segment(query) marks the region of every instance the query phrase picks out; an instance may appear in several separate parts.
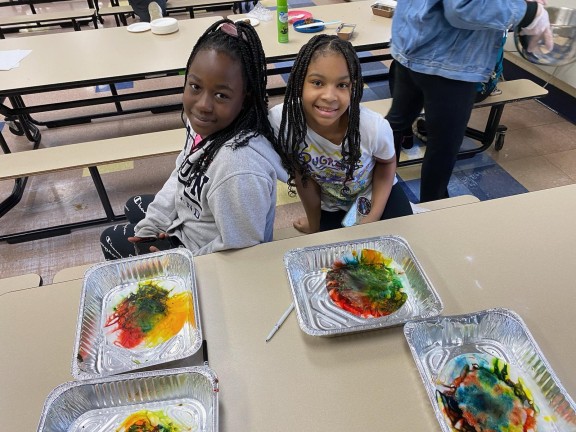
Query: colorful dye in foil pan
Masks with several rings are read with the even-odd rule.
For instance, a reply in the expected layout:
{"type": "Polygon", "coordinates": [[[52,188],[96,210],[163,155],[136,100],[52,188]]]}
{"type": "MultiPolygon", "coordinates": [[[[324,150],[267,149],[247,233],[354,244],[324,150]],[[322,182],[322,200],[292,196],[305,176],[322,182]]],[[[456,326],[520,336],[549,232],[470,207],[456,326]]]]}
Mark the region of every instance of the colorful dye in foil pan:
{"type": "Polygon", "coordinates": [[[437,398],[440,406],[454,431],[474,432],[479,431],[502,432],[528,432],[537,431],[537,416],[539,411],[529,390],[519,377],[515,383],[511,378],[509,365],[500,359],[486,354],[471,353],[458,356],[448,362],[441,373],[439,380],[445,381],[437,383],[437,398]]]}
{"type": "Polygon", "coordinates": [[[118,333],[114,344],[129,349],[141,346],[148,348],[153,348],[167,341],[179,333],[186,322],[194,325],[194,316],[191,292],[183,292],[172,295],[170,291],[162,287],[157,281],[144,281],[138,283],[138,289],[123,299],[114,307],[114,311],[106,320],[105,327],[112,327],[114,333],[118,333]]]}
{"type": "Polygon", "coordinates": [[[181,432],[192,431],[193,429],[179,425],[162,411],[158,411],[140,410],[128,416],[116,430],[116,432],[181,432]]]}
{"type": "Polygon", "coordinates": [[[375,318],[389,315],[397,311],[406,301],[408,296],[404,291],[402,282],[399,275],[404,273],[401,267],[394,262],[392,258],[386,257],[380,252],[372,249],[362,249],[359,254],[355,250],[334,262],[332,269],[328,270],[326,277],[326,287],[330,297],[337,306],[355,315],[365,318],[375,318]]]}

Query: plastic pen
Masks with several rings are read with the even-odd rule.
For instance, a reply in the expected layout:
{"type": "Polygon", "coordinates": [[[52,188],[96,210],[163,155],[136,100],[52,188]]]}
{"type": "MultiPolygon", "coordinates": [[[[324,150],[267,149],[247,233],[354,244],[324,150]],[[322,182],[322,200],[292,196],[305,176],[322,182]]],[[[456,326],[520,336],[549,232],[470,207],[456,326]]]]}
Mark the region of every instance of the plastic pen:
{"type": "Polygon", "coordinates": [[[265,342],[269,342],[271,339],[279,329],[281,326],[286,320],[295,307],[294,303],[291,303],[291,304],[283,314],[278,321],[274,326],[268,335],[265,342]]]}

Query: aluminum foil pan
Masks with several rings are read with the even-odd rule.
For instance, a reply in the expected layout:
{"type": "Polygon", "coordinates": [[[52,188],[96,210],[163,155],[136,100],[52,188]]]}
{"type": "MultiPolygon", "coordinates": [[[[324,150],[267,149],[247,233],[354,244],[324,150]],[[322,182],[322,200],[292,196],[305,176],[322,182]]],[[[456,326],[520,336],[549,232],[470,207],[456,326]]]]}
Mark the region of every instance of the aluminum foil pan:
{"type": "Polygon", "coordinates": [[[477,358],[487,355],[503,360],[533,395],[535,404],[540,410],[536,417],[537,432],[548,431],[565,432],[576,431],[576,405],[563,387],[521,318],[515,313],[507,309],[497,308],[463,315],[442,317],[406,323],[404,333],[440,425],[444,432],[452,432],[452,428],[438,401],[437,384],[446,374],[446,369],[454,362],[448,363],[453,359],[467,355],[477,358]]]}
{"type": "MultiPolygon", "coordinates": [[[[180,366],[178,361],[189,358],[197,352],[202,344],[202,335],[192,254],[185,249],[179,248],[131,258],[102,263],[92,267],[85,274],[80,304],[72,365],[72,374],[75,379],[86,379],[97,378],[162,364],[166,367],[180,366]],[[165,290],[170,291],[169,298],[185,300],[166,308],[173,311],[180,310],[180,317],[186,317],[182,325],[173,325],[164,320],[160,325],[165,334],[150,343],[143,342],[136,346],[125,343],[120,337],[128,334],[121,331],[119,324],[111,325],[111,320],[122,301],[138,290],[138,283],[154,283],[165,290]],[[186,308],[182,313],[183,303],[186,308]],[[192,308],[192,312],[184,312],[192,308]]],[[[166,317],[175,316],[166,313],[166,317]]],[[[135,321],[133,313],[131,321],[135,321]]],[[[157,325],[155,337],[159,329],[157,325]]]]}
{"type": "Polygon", "coordinates": [[[408,244],[403,238],[396,236],[385,236],[290,250],[284,255],[284,261],[293,296],[299,324],[304,333],[314,336],[334,336],[401,325],[412,319],[433,317],[439,315],[443,308],[442,302],[408,244]],[[403,288],[408,296],[406,303],[397,311],[387,316],[376,318],[362,318],[344,310],[333,303],[328,294],[325,281],[327,271],[337,259],[354,250],[359,252],[363,249],[373,249],[381,252],[403,267],[408,284],[403,288]]]}
{"type": "Polygon", "coordinates": [[[111,377],[65,383],[57,387],[50,393],[45,402],[38,427],[38,432],[85,432],[124,431],[120,426],[128,417],[137,413],[148,413],[181,426],[180,430],[199,432],[213,432],[218,430],[218,380],[215,373],[207,366],[125,374],[119,377],[111,377]]]}

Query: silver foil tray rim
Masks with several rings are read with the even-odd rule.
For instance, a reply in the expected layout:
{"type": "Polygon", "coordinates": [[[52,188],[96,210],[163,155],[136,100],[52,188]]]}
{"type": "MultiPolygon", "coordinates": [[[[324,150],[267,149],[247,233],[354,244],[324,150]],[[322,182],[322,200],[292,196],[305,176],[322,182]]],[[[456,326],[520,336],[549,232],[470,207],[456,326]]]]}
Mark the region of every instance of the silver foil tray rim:
{"type": "Polygon", "coordinates": [[[78,317],[73,354],[71,365],[71,374],[74,379],[82,380],[98,378],[124,373],[151,366],[165,364],[169,367],[171,362],[190,357],[201,348],[203,336],[200,316],[193,255],[185,248],[176,248],[164,251],[112,261],[103,262],[90,267],[85,273],[81,296],[78,311],[78,317]],[[102,304],[95,301],[95,297],[102,298],[111,287],[103,288],[104,282],[96,284],[95,280],[104,281],[110,285],[118,284],[128,281],[138,281],[140,276],[148,278],[166,271],[169,266],[175,266],[178,271],[183,273],[177,275],[187,283],[192,294],[196,337],[193,343],[188,342],[177,354],[171,354],[142,363],[135,362],[120,367],[116,370],[104,371],[99,371],[97,367],[98,357],[98,341],[100,331],[97,313],[101,312],[102,304]],[[90,291],[89,286],[97,286],[100,291],[97,295],[90,291]],[[81,362],[81,352],[87,353],[81,362]],[[177,260],[181,261],[176,265],[177,260]]]}
{"type": "Polygon", "coordinates": [[[439,315],[443,309],[443,303],[426,273],[408,243],[403,237],[396,235],[380,236],[292,249],[286,252],[284,256],[284,263],[295,305],[297,318],[300,328],[307,334],[313,336],[337,336],[364,331],[374,330],[403,325],[410,320],[423,319],[439,315]],[[298,268],[298,260],[314,261],[313,267],[328,267],[345,252],[352,249],[373,248],[384,244],[393,250],[380,250],[385,254],[392,257],[398,264],[405,265],[406,274],[412,278],[409,283],[414,283],[413,290],[417,298],[414,302],[419,309],[418,311],[410,310],[403,306],[403,310],[384,317],[364,319],[358,318],[347,312],[339,310],[326,299],[319,300],[317,305],[313,307],[310,299],[312,295],[316,296],[322,291],[321,297],[328,297],[324,288],[318,286],[305,292],[301,282],[303,271],[298,268]],[[334,318],[333,322],[341,321],[329,328],[322,328],[319,324],[321,314],[333,315],[327,318],[334,318]]]}
{"type": "Polygon", "coordinates": [[[560,425],[558,429],[555,423],[546,422],[544,429],[565,432],[576,431],[576,404],[561,383],[523,320],[516,312],[505,308],[493,308],[476,312],[411,321],[404,326],[404,334],[439,423],[444,432],[452,432],[446,421],[444,414],[438,405],[434,383],[443,366],[451,359],[461,354],[472,353],[486,354],[500,358],[520,371],[529,381],[532,393],[536,393],[549,411],[560,425]]]}
{"type": "Polygon", "coordinates": [[[82,412],[82,407],[91,404],[98,408],[133,404],[171,398],[171,386],[176,388],[179,379],[193,376],[205,382],[205,387],[210,389],[210,394],[203,395],[208,399],[209,424],[210,428],[205,432],[214,432],[218,430],[218,398],[219,386],[217,374],[209,366],[191,366],[182,368],[128,373],[122,375],[76,381],[71,381],[61,384],[52,390],[45,400],[37,431],[42,432],[59,432],[67,429],[56,429],[46,426],[49,420],[53,422],[55,416],[69,420],[73,417],[79,416],[82,412]],[[79,390],[93,388],[96,395],[92,401],[79,390]],[[73,400],[62,401],[66,394],[78,390],[74,396],[73,400]],[[59,407],[53,407],[59,402],[59,407]],[[165,385],[168,381],[172,385],[165,385]],[[149,400],[144,396],[148,394],[149,400]]]}

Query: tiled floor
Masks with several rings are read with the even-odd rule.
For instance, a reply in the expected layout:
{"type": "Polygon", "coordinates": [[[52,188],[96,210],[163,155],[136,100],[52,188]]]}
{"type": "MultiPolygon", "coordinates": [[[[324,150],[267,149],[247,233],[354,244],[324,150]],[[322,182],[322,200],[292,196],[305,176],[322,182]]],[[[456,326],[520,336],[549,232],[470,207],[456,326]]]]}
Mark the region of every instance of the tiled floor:
{"type": "MultiPolygon", "coordinates": [[[[530,101],[507,105],[501,123],[508,127],[504,148],[498,152],[493,149],[458,163],[449,188],[451,195],[472,194],[482,200],[491,199],[569,184],[576,182],[576,126],[560,117],[539,102],[530,101]]],[[[4,234],[57,224],[94,218],[103,213],[89,176],[80,170],[31,178],[24,197],[19,205],[0,220],[0,233],[4,234]]],[[[101,261],[98,239],[101,227],[74,231],[68,235],[18,244],[0,243],[0,278],[31,272],[41,274],[45,283],[50,283],[55,273],[63,268],[101,261]]],[[[181,123],[177,112],[153,115],[144,113],[116,119],[99,120],[89,124],[42,130],[42,147],[54,146],[179,127],[181,123]]],[[[173,156],[102,168],[102,176],[116,212],[120,213],[125,199],[136,193],[152,193],[158,190],[173,167],[173,156]]],[[[290,200],[281,187],[276,228],[290,226],[292,220],[303,213],[299,203],[290,200]]],[[[398,173],[411,199],[417,203],[418,197],[420,165],[398,169],[398,173]]],[[[365,101],[389,96],[387,82],[375,82],[368,85],[365,91],[365,101]]],[[[3,133],[12,151],[27,151],[32,147],[25,138],[13,136],[5,127],[3,133]]],[[[488,114],[488,108],[473,111],[471,126],[481,129],[488,114]]],[[[85,7],[84,0],[71,0],[41,7],[47,10],[68,7],[85,7]]],[[[12,190],[13,182],[0,182],[0,194],[3,200],[12,190]]],[[[12,13],[22,13],[24,7],[5,8],[0,8],[0,17],[12,13]]],[[[108,90],[104,88],[86,88],[78,91],[107,95],[108,90]]],[[[128,89],[140,90],[153,83],[127,83],[128,89]]],[[[417,146],[402,157],[419,155],[423,149],[417,146]]],[[[27,33],[7,35],[10,37],[35,37],[27,33]]],[[[338,0],[316,0],[317,4],[332,3],[338,0]]],[[[302,6],[310,2],[290,2],[292,6],[302,6]]],[[[277,85],[281,77],[271,79],[271,86],[277,85]]],[[[56,96],[47,94],[42,97],[51,101],[56,96]]],[[[105,26],[114,26],[113,20],[108,18],[105,26]]],[[[210,12],[225,16],[229,11],[210,12]]],[[[464,146],[475,145],[472,141],[466,140],[464,146]]],[[[282,99],[277,97],[271,100],[273,105],[282,99]]],[[[186,14],[175,16],[186,20],[186,14]]],[[[98,31],[90,28],[82,31],[98,31]]],[[[365,71],[375,66],[366,66],[365,71]]]]}

